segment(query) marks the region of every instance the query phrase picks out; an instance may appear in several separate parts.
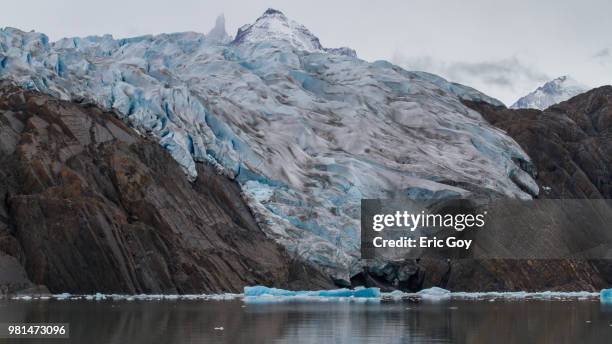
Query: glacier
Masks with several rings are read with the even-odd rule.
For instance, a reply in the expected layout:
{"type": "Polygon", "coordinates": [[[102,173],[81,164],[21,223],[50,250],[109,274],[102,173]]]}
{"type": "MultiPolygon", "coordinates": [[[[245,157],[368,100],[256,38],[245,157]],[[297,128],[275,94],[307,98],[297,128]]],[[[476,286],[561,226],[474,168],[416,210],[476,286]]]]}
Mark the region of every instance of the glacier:
{"type": "Polygon", "coordinates": [[[237,181],[261,228],[296,257],[312,263],[335,278],[347,280],[361,269],[359,253],[359,213],[361,198],[418,197],[435,194],[469,196],[473,189],[484,189],[507,196],[526,199],[538,194],[538,187],[532,176],[520,167],[531,166],[530,159],[515,141],[463,104],[465,100],[486,102],[503,107],[500,102],[466,86],[452,83],[432,74],[406,71],[386,61],[363,61],[349,48],[326,49],[307,28],[288,19],[280,11],[268,10],[252,24],[244,26],[231,42],[224,35],[223,20],[219,19],[211,37],[193,32],[165,34],[116,39],[109,35],[62,39],[52,42],[42,33],[6,28],[0,30],[0,78],[10,80],[25,88],[40,91],[62,99],[96,104],[111,111],[142,134],[155,138],[182,167],[190,180],[197,178],[196,162],[207,162],[217,167],[218,171],[237,181]]]}

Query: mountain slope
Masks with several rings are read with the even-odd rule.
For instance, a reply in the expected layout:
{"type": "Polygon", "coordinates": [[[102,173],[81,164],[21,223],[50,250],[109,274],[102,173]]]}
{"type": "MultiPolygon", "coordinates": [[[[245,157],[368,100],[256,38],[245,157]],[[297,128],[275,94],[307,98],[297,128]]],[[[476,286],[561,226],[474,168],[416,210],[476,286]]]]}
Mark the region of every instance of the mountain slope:
{"type": "Polygon", "coordinates": [[[346,280],[361,269],[359,258],[359,206],[361,198],[381,198],[400,194],[410,197],[440,197],[466,195],[476,188],[512,197],[529,198],[540,192],[530,173],[530,159],[517,143],[463,104],[463,100],[498,102],[468,87],[450,83],[435,75],[406,71],[385,61],[369,63],[351,56],[333,54],[319,48],[316,37],[299,25],[291,24],[289,36],[268,30],[284,23],[283,14],[268,11],[255,24],[243,29],[231,44],[223,44],[196,33],[182,33],[119,39],[108,36],[64,39],[51,43],[43,34],[7,29],[0,31],[0,77],[13,80],[23,87],[38,90],[62,99],[88,101],[115,112],[138,131],[154,136],[184,169],[192,182],[198,179],[197,162],[208,162],[239,182],[244,196],[263,230],[299,257],[315,264],[333,276],[346,280]],[[261,19],[270,25],[257,24],[261,19]]]}
{"type": "Polygon", "coordinates": [[[588,90],[589,87],[581,84],[569,76],[562,76],[549,82],[548,82],[527,95],[521,98],[510,107],[513,109],[518,109],[527,108],[543,110],[553,105],[569,99],[588,90]]]}
{"type": "Polygon", "coordinates": [[[238,186],[227,178],[219,175],[210,166],[198,164],[199,179],[194,183],[187,182],[180,167],[159,145],[140,136],[116,118],[94,106],[60,101],[38,93],[28,92],[13,86],[1,85],[0,92],[0,191],[4,201],[0,205],[0,276],[12,275],[13,282],[0,279],[0,291],[8,285],[8,292],[31,287],[17,271],[15,261],[21,262],[33,284],[47,286],[51,292],[94,293],[189,293],[241,291],[245,285],[265,284],[299,288],[326,288],[332,283],[312,269],[293,261],[281,247],[266,237],[256,224],[241,196],[238,186]]]}

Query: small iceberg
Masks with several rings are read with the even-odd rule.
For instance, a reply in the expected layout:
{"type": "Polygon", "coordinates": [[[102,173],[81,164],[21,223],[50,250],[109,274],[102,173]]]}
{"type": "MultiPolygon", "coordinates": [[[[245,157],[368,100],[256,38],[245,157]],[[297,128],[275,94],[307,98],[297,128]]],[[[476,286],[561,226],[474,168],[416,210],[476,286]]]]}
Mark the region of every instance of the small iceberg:
{"type": "Polygon", "coordinates": [[[57,294],[52,296],[57,300],[66,300],[70,299],[72,295],[69,293],[60,293],[62,294],[57,294]]]}
{"type": "Polygon", "coordinates": [[[421,299],[431,301],[438,301],[450,299],[451,295],[450,291],[442,288],[436,287],[431,287],[433,288],[424,289],[416,293],[421,299]]]}
{"type": "Polygon", "coordinates": [[[308,291],[293,291],[262,286],[244,287],[244,301],[250,303],[286,302],[289,301],[354,301],[358,302],[379,301],[381,294],[379,288],[368,288],[360,287],[353,289],[340,289],[330,290],[308,291]]]}
{"type": "Polygon", "coordinates": [[[612,304],[612,289],[602,289],[600,293],[600,302],[603,303],[608,304],[612,304]]]}

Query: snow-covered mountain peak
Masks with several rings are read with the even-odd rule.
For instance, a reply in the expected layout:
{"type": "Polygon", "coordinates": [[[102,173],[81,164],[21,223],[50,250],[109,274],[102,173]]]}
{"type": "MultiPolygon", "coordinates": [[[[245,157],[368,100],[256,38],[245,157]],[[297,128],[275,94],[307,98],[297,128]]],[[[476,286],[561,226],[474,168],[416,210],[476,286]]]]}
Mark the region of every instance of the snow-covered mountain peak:
{"type": "Polygon", "coordinates": [[[224,14],[220,14],[217,18],[214,26],[209,32],[206,36],[209,40],[224,43],[231,41],[231,37],[227,33],[225,27],[225,19],[224,14]]]}
{"type": "Polygon", "coordinates": [[[310,52],[325,52],[336,55],[340,55],[356,57],[356,53],[353,49],[345,47],[328,49],[323,47],[320,42],[318,37],[313,34],[310,30],[303,25],[286,17],[282,12],[275,9],[269,8],[252,24],[243,26],[239,29],[233,42],[234,44],[249,43],[255,43],[281,41],[286,42],[298,49],[310,52]]]}
{"type": "Polygon", "coordinates": [[[313,34],[304,26],[294,21],[289,19],[280,11],[273,9],[267,9],[253,24],[240,28],[234,41],[236,43],[241,43],[245,42],[256,43],[264,41],[272,41],[277,40],[289,42],[296,48],[310,52],[323,50],[318,38],[313,34]]]}
{"type": "Polygon", "coordinates": [[[272,8],[268,8],[264,13],[262,16],[280,16],[285,17],[283,13],[280,11],[272,8]]]}
{"type": "Polygon", "coordinates": [[[589,90],[589,87],[580,83],[568,75],[564,75],[546,83],[527,95],[521,98],[510,107],[513,108],[533,108],[543,110],[550,106],[566,100],[586,91],[589,90]]]}

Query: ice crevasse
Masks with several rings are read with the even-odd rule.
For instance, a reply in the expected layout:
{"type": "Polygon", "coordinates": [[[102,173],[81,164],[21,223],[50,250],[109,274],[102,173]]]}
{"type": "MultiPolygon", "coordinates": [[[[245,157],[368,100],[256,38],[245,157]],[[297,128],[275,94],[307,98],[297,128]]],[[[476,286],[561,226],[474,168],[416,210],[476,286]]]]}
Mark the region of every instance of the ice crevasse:
{"type": "Polygon", "coordinates": [[[314,264],[334,277],[347,280],[359,270],[359,206],[361,198],[382,198],[400,195],[416,198],[467,196],[474,187],[512,197],[529,198],[539,192],[537,185],[525,167],[531,165],[530,159],[518,145],[502,131],[488,124],[480,115],[463,104],[464,100],[483,101],[502,106],[499,102],[471,88],[449,82],[435,75],[407,71],[385,61],[368,62],[360,59],[349,48],[325,49],[310,31],[276,11],[267,11],[255,23],[241,28],[239,37],[230,42],[217,27],[214,40],[193,32],[116,39],[109,35],[80,38],[65,38],[52,43],[44,34],[8,28],[0,30],[0,77],[62,99],[92,102],[115,112],[138,131],[154,136],[184,169],[189,178],[197,179],[196,162],[209,162],[240,183],[245,197],[265,233],[285,246],[291,254],[314,264]]]}

